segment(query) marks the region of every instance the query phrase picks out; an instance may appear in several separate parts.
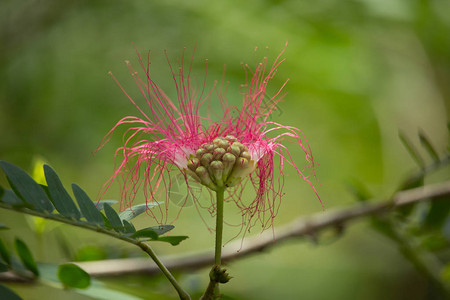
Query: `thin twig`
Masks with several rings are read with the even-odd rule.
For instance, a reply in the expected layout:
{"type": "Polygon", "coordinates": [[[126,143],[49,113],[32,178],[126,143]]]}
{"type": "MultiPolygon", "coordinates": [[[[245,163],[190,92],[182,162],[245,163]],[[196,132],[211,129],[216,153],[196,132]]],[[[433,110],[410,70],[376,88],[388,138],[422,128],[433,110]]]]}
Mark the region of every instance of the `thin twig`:
{"type": "MultiPolygon", "coordinates": [[[[290,239],[317,235],[321,230],[334,227],[338,229],[352,221],[371,215],[387,212],[394,208],[421,202],[434,197],[450,195],[450,181],[431,185],[399,192],[391,199],[383,202],[373,203],[369,201],[357,204],[345,209],[316,214],[311,217],[297,219],[285,226],[275,229],[274,233],[268,232],[250,238],[246,238],[242,244],[238,241],[231,243],[223,249],[222,261],[227,262],[260,252],[290,239]]],[[[82,262],[76,263],[93,276],[101,277],[108,276],[117,276],[126,274],[137,273],[155,274],[160,272],[156,265],[143,258],[133,258],[129,259],[106,260],[91,262],[82,262]]],[[[163,257],[162,260],[168,269],[175,270],[195,269],[208,266],[214,263],[214,253],[210,251],[202,251],[189,254],[163,257]]]]}

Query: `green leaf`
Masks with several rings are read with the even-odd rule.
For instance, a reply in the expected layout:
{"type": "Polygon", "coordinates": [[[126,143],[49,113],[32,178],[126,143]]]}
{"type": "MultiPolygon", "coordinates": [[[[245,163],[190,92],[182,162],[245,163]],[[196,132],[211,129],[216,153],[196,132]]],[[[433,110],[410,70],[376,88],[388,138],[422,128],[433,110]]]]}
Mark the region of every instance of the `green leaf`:
{"type": "Polygon", "coordinates": [[[98,201],[96,204],[97,209],[100,211],[104,209],[104,204],[107,204],[112,205],[118,202],[117,200],[100,200],[102,201],[98,201]]]}
{"type": "Polygon", "coordinates": [[[119,216],[113,208],[107,203],[105,203],[104,206],[105,213],[113,229],[117,231],[124,231],[124,228],[121,220],[119,216]]]}
{"type": "Polygon", "coordinates": [[[18,254],[22,262],[27,269],[31,271],[34,275],[39,276],[39,272],[35,261],[27,245],[21,240],[17,238],[15,241],[15,247],[18,254]]]}
{"type": "Polygon", "coordinates": [[[399,132],[399,137],[401,141],[409,153],[416,162],[421,168],[424,168],[425,164],[423,159],[422,158],[419,153],[412,144],[406,137],[403,133],[399,132]]]}
{"type": "Polygon", "coordinates": [[[127,220],[123,220],[123,223],[125,230],[126,233],[132,233],[136,232],[136,230],[132,223],[128,222],[127,220]]]}
{"type": "Polygon", "coordinates": [[[175,226],[171,225],[157,225],[159,226],[154,226],[143,229],[143,230],[148,229],[150,229],[154,231],[159,235],[162,235],[173,229],[174,229],[175,226]]]}
{"type": "Polygon", "coordinates": [[[447,196],[436,197],[432,199],[429,210],[425,218],[424,223],[425,228],[432,228],[436,229],[441,227],[449,216],[450,210],[450,198],[447,194],[447,196]]]}
{"type": "Polygon", "coordinates": [[[424,147],[428,152],[433,160],[437,162],[440,161],[439,156],[437,153],[437,152],[431,144],[429,139],[425,134],[424,132],[420,131],[419,133],[419,137],[420,141],[424,147]]]}
{"type": "Polygon", "coordinates": [[[10,229],[9,228],[9,227],[5,225],[0,223],[0,230],[10,229]]]}
{"type": "Polygon", "coordinates": [[[136,217],[141,214],[147,210],[159,205],[159,203],[155,202],[149,202],[151,203],[146,203],[137,205],[126,209],[122,212],[119,215],[120,219],[122,220],[126,220],[128,221],[136,217]]]}
{"type": "Polygon", "coordinates": [[[74,264],[69,263],[67,264],[61,264],[58,269],[58,277],[61,282],[67,287],[73,288],[84,289],[88,288],[90,285],[91,279],[89,274],[78,266],[74,264]]]}
{"type": "Polygon", "coordinates": [[[158,241],[165,242],[167,242],[174,246],[178,245],[180,242],[188,238],[188,236],[166,236],[162,237],[158,237],[158,241]]]}
{"type": "Polygon", "coordinates": [[[79,220],[81,216],[80,212],[76,206],[72,199],[66,190],[63,186],[58,176],[54,170],[48,165],[44,165],[44,171],[46,180],[48,185],[48,189],[53,203],[58,211],[64,216],[69,218],[73,218],[79,220]]]}
{"type": "Polygon", "coordinates": [[[27,173],[18,167],[8,162],[4,161],[0,161],[0,165],[5,173],[10,184],[12,188],[23,200],[32,205],[34,209],[40,212],[52,212],[54,208],[45,191],[41,188],[39,184],[34,181],[27,173]]]}
{"type": "Polygon", "coordinates": [[[73,193],[74,193],[82,214],[87,220],[88,221],[99,225],[104,226],[104,222],[102,217],[100,213],[97,209],[95,205],[91,200],[87,194],[77,185],[76,184],[72,184],[73,193]]]}
{"type": "Polygon", "coordinates": [[[9,270],[9,269],[8,265],[5,264],[0,261],[0,273],[3,272],[5,272],[9,270]]]}
{"type": "Polygon", "coordinates": [[[155,240],[159,239],[158,238],[158,234],[153,230],[149,228],[147,228],[135,232],[135,233],[131,235],[131,237],[136,238],[149,238],[155,240]]]}
{"type": "Polygon", "coordinates": [[[21,300],[23,299],[12,290],[6,286],[2,284],[0,284],[0,299],[11,300],[21,300]]]}
{"type": "Polygon", "coordinates": [[[6,190],[4,190],[4,192],[1,199],[0,199],[2,203],[8,204],[12,206],[17,207],[25,205],[25,203],[23,200],[16,196],[16,195],[12,190],[8,189],[6,190]]]}
{"type": "Polygon", "coordinates": [[[0,256],[4,262],[6,262],[9,266],[11,263],[10,256],[9,252],[6,247],[1,238],[0,241],[0,256]]]}

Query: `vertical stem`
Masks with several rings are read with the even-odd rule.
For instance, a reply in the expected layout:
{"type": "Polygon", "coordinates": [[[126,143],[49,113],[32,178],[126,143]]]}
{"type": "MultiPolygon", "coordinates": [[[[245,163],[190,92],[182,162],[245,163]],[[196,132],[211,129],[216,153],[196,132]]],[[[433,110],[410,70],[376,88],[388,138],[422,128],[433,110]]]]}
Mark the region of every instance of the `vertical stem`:
{"type": "Polygon", "coordinates": [[[185,300],[189,300],[191,299],[188,293],[185,291],[183,289],[176,280],[170,272],[165,266],[159,259],[156,255],[151,247],[147,244],[143,242],[138,242],[137,245],[150,256],[160,269],[166,277],[171,283],[177,291],[180,298],[180,299],[185,300]]]}
{"type": "Polygon", "coordinates": [[[224,188],[219,188],[216,193],[217,204],[216,213],[216,231],[215,252],[215,265],[220,266],[221,264],[222,239],[223,227],[223,219],[224,197],[224,188]]]}

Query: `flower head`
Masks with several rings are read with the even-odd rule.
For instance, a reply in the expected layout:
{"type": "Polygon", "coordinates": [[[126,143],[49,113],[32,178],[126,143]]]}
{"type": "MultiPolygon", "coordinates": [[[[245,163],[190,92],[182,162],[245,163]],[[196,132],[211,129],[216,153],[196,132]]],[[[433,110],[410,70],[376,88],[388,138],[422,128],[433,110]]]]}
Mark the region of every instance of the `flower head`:
{"type": "MultiPolygon", "coordinates": [[[[278,67],[285,59],[281,59],[284,49],[278,56],[272,65],[268,65],[267,57],[258,63],[255,49],[255,67],[243,65],[246,76],[246,83],[241,86],[242,102],[240,107],[229,105],[225,95],[216,86],[209,92],[205,91],[205,86],[196,90],[191,86],[190,69],[186,72],[184,68],[184,53],[177,71],[174,70],[169,62],[177,97],[177,101],[172,101],[151,78],[149,68],[138,54],[145,75],[142,79],[127,61],[128,68],[148,106],[144,110],[125,91],[113,76],[120,88],[140,112],[140,117],[128,116],[120,120],[105,137],[106,142],[118,125],[131,124],[123,137],[123,146],[116,151],[116,156],[122,156],[116,169],[107,186],[115,179],[123,178],[122,199],[122,208],[128,207],[134,199],[139,190],[143,189],[147,201],[166,202],[165,208],[158,206],[162,215],[166,215],[171,196],[170,190],[174,171],[183,174],[187,187],[186,195],[192,194],[190,180],[194,180],[211,190],[224,189],[229,193],[225,201],[233,201],[241,209],[244,220],[249,227],[258,219],[264,226],[270,226],[277,212],[283,192],[285,163],[291,165],[297,174],[315,190],[308,178],[314,171],[315,164],[308,144],[301,131],[297,128],[270,121],[270,116],[277,108],[277,104],[282,98],[281,92],[287,80],[272,97],[266,94],[268,82],[275,76],[278,67]],[[210,102],[214,90],[222,109],[222,116],[215,121],[208,115],[202,116],[201,108],[206,101],[210,102]],[[296,165],[289,150],[281,141],[291,140],[306,158],[308,175],[296,165]],[[252,201],[246,202],[241,199],[242,190],[248,181],[253,185],[256,195],[252,201]]],[[[209,209],[214,210],[214,203],[209,209]]],[[[155,211],[150,212],[155,217],[155,211]]]]}

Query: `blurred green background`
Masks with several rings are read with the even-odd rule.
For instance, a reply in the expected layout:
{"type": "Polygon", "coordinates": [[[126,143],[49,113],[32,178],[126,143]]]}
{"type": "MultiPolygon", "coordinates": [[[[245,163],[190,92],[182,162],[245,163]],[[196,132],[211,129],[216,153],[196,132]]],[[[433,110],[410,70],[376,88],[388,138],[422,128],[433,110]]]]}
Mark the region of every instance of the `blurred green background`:
{"type": "MultiPolygon", "coordinates": [[[[298,127],[305,133],[317,162],[318,190],[327,211],[356,202],[344,184],[355,179],[365,183],[380,199],[390,195],[404,178],[417,168],[397,137],[400,130],[418,146],[417,131],[423,130],[438,150],[444,151],[448,141],[447,121],[450,110],[450,2],[442,0],[274,1],[170,1],[2,0],[0,7],[0,159],[12,162],[31,172],[36,161],[44,160],[56,170],[66,186],[75,181],[94,198],[113,171],[115,149],[121,145],[121,135],[116,133],[104,149],[92,156],[103,137],[120,118],[138,113],[109,76],[111,70],[130,95],[139,95],[123,61],[128,60],[138,69],[135,48],[142,53],[151,50],[152,78],[170,95],[175,95],[164,50],[175,65],[185,46],[189,55],[196,46],[192,73],[201,81],[208,58],[208,86],[219,80],[226,64],[226,80],[230,82],[227,97],[231,104],[239,105],[239,86],[245,80],[241,62],[253,64],[255,47],[259,48],[257,55],[261,58],[269,46],[269,61],[273,61],[289,40],[283,63],[271,85],[274,90],[289,78],[285,91],[287,95],[274,116],[274,121],[298,127]]],[[[365,221],[347,229],[345,236],[333,243],[288,242],[269,251],[230,264],[229,269],[234,279],[221,290],[236,299],[424,299],[427,292],[427,283],[398,252],[395,245],[371,229],[365,221]]],[[[14,236],[21,236],[31,244],[39,261],[60,263],[84,247],[99,246],[105,258],[139,255],[137,250],[108,238],[52,223],[37,230],[31,219],[15,213],[0,211],[1,222],[15,229],[0,234],[11,244],[14,236]],[[69,255],[60,247],[62,239],[70,248],[69,255]]],[[[310,188],[287,167],[285,194],[275,225],[285,224],[297,217],[321,212],[322,208],[310,188]]],[[[175,225],[174,234],[191,236],[177,247],[156,244],[155,249],[160,255],[181,253],[213,247],[214,236],[209,233],[193,208],[186,208],[175,225]]],[[[105,281],[108,286],[147,299],[162,299],[165,292],[173,298],[173,289],[159,278],[131,277],[126,279],[105,281]]],[[[62,299],[92,299],[87,296],[65,293],[44,285],[37,287],[11,285],[24,299],[40,299],[50,291],[62,299]]],[[[204,269],[179,277],[189,291],[201,290],[206,286],[208,270],[204,269]]],[[[141,216],[136,223],[141,227],[155,225],[149,216],[141,216]]],[[[118,199],[118,184],[107,193],[109,198],[118,199]]],[[[225,241],[235,235],[235,229],[225,227],[225,241]]],[[[4,186],[7,180],[1,174],[0,183],[4,186]]],[[[296,161],[301,164],[304,156],[297,156],[296,161]]],[[[435,181],[449,176],[442,173],[435,181]]],[[[256,227],[252,234],[260,233],[256,227]]]]}

